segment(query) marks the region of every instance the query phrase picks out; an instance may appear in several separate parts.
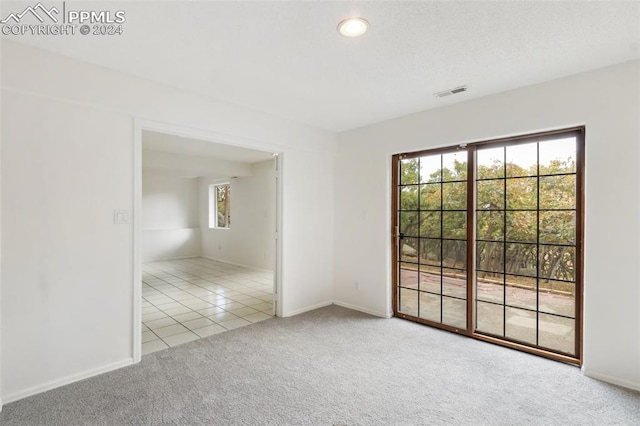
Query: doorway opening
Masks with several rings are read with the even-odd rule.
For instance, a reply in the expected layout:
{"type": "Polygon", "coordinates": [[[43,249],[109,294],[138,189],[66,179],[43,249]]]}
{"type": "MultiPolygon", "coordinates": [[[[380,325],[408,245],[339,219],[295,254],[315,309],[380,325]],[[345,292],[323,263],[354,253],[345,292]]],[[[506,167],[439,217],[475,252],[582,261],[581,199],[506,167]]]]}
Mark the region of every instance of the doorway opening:
{"type": "Polygon", "coordinates": [[[220,143],[201,137],[139,127],[139,161],[135,219],[136,288],[139,295],[134,313],[139,320],[134,335],[134,359],[139,360],[142,355],[269,319],[279,313],[280,299],[279,262],[281,250],[277,236],[280,220],[280,153],[220,143]]]}
{"type": "Polygon", "coordinates": [[[581,364],[582,337],[584,162],[584,127],[397,155],[393,157],[393,309],[396,316],[521,350],[576,364],[581,364]]]}

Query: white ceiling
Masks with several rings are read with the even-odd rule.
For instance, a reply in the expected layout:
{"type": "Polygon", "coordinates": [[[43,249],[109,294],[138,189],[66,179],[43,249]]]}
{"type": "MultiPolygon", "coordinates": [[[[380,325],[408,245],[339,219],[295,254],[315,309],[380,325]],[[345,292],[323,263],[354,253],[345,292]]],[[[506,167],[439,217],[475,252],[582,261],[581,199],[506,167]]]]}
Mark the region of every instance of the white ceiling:
{"type": "Polygon", "coordinates": [[[203,158],[214,158],[220,160],[231,161],[250,164],[273,159],[272,153],[211,142],[202,140],[194,139],[156,132],[144,130],[142,134],[142,149],[144,150],[191,156],[203,158]]]}
{"type": "MultiPolygon", "coordinates": [[[[357,2],[329,1],[268,2],[74,2],[73,8],[124,10],[127,18],[122,36],[29,37],[11,36],[12,40],[24,42],[82,60],[175,86],[213,98],[255,109],[331,131],[343,131],[415,112],[630,60],[640,58],[640,3],[636,1],[530,1],[479,2],[391,1],[357,2]],[[371,22],[370,31],[360,39],[346,39],[336,32],[336,24],[347,16],[362,16],[371,22]],[[437,100],[432,93],[465,84],[469,86],[469,92],[437,100]]],[[[3,1],[3,15],[21,8],[13,3],[3,1]]]]}

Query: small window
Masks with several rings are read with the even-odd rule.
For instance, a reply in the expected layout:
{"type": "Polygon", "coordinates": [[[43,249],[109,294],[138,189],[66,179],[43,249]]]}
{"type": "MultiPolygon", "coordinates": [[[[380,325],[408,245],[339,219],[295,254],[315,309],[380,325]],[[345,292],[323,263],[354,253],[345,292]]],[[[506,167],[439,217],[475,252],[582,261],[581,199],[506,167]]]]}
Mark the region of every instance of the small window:
{"type": "Polygon", "coordinates": [[[230,183],[224,183],[222,184],[214,184],[209,186],[209,228],[230,228],[230,183]]]}

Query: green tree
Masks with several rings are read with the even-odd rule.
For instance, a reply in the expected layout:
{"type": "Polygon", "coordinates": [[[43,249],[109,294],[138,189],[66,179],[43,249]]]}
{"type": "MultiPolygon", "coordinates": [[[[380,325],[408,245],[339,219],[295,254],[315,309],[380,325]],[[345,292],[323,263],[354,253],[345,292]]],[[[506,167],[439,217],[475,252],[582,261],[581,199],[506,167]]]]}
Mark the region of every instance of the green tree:
{"type": "MultiPolygon", "coordinates": [[[[496,242],[478,242],[476,249],[478,268],[494,272],[480,273],[481,278],[502,278],[502,273],[541,277],[551,285],[554,280],[575,281],[575,217],[576,193],[575,160],[568,158],[526,168],[514,163],[504,164],[498,160],[477,166],[476,201],[476,238],[496,242]]],[[[444,267],[466,267],[466,244],[455,241],[438,242],[438,238],[466,240],[466,236],[467,166],[466,162],[454,161],[452,166],[426,172],[421,170],[420,158],[401,160],[400,176],[400,231],[413,238],[406,248],[402,239],[399,249],[415,262],[434,264],[441,262],[444,267]]],[[[531,285],[531,279],[508,278],[522,285],[531,285]]]]}

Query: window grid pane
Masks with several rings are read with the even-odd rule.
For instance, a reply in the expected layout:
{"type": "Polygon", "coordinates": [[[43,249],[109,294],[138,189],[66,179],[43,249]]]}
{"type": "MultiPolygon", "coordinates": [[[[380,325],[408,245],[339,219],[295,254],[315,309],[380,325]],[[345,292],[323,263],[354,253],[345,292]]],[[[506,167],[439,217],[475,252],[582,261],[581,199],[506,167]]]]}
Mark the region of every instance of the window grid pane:
{"type": "Polygon", "coordinates": [[[398,193],[399,198],[398,225],[400,234],[398,260],[400,266],[397,309],[404,314],[455,327],[466,328],[467,236],[467,152],[455,152],[424,156],[400,161],[398,193]]]}
{"type": "Polygon", "coordinates": [[[475,330],[506,339],[575,356],[575,306],[576,258],[577,170],[575,166],[577,138],[562,138],[558,154],[554,156],[552,141],[530,141],[499,147],[479,148],[477,152],[476,177],[476,246],[475,301],[476,307],[475,330]]]}

